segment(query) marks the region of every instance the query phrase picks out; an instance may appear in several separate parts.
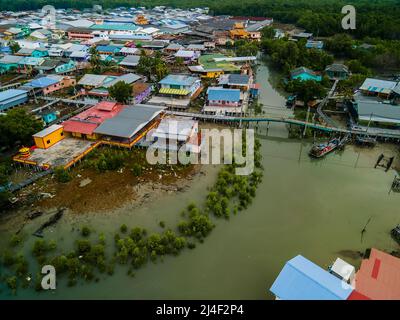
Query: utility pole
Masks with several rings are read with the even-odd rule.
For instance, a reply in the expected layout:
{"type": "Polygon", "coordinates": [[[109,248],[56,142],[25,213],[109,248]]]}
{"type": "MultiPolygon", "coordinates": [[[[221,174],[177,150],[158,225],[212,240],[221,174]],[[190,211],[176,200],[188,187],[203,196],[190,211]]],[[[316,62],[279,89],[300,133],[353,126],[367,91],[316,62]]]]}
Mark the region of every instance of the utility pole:
{"type": "Polygon", "coordinates": [[[366,133],[367,133],[370,126],[371,121],[373,116],[373,113],[371,113],[369,121],[367,127],[366,133]]]}
{"type": "Polygon", "coordinates": [[[306,122],[304,127],[303,136],[303,138],[306,132],[308,120],[309,118],[310,107],[309,105],[307,109],[306,122]]]}

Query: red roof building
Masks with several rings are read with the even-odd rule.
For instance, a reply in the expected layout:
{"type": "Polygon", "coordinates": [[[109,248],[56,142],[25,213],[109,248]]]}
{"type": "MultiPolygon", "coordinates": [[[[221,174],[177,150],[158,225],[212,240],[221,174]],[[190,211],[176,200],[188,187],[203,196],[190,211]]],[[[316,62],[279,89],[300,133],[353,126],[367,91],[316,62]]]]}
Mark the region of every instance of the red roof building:
{"type": "Polygon", "coordinates": [[[353,290],[352,292],[347,299],[348,300],[371,300],[370,298],[362,294],[356,290],[353,290]]]}
{"type": "Polygon", "coordinates": [[[369,258],[363,260],[359,270],[356,274],[355,282],[355,286],[357,293],[374,300],[400,300],[400,259],[376,249],[372,249],[369,258]]]}
{"type": "Polygon", "coordinates": [[[94,130],[107,119],[113,118],[127,106],[115,102],[105,101],[101,101],[101,102],[64,122],[62,124],[64,127],[64,132],[68,132],[75,136],[82,137],[82,135],[86,135],[87,138],[96,138],[93,134],[94,130]]]}

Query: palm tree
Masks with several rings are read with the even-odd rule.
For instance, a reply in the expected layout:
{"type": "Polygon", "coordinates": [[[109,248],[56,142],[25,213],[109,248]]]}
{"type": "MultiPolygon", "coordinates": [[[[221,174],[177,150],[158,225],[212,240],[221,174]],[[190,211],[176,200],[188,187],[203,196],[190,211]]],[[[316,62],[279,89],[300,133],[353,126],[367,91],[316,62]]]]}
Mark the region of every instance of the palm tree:
{"type": "Polygon", "coordinates": [[[90,63],[92,68],[95,72],[99,72],[101,68],[101,59],[97,49],[94,46],[89,49],[89,54],[90,52],[91,56],[89,60],[90,63]]]}

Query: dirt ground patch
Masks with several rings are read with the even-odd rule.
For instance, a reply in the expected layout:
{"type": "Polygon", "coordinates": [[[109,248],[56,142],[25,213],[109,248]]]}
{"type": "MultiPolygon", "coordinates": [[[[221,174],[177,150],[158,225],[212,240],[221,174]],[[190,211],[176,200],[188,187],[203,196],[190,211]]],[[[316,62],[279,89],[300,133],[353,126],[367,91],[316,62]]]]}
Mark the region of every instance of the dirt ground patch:
{"type": "Polygon", "coordinates": [[[128,201],[140,200],[142,195],[135,192],[135,186],[142,184],[155,183],[160,183],[164,185],[174,185],[196,173],[198,170],[198,166],[189,166],[176,170],[168,170],[158,171],[150,169],[145,171],[140,177],[135,177],[131,171],[126,168],[123,168],[117,171],[109,171],[101,173],[91,169],[80,169],[73,172],[74,178],[69,183],[59,183],[53,178],[49,178],[45,190],[41,191],[52,195],[37,202],[36,205],[44,209],[48,209],[56,207],[67,207],[74,213],[84,213],[97,211],[112,210],[120,207],[128,201]],[[80,187],[82,180],[91,181],[82,187],[80,187]]]}

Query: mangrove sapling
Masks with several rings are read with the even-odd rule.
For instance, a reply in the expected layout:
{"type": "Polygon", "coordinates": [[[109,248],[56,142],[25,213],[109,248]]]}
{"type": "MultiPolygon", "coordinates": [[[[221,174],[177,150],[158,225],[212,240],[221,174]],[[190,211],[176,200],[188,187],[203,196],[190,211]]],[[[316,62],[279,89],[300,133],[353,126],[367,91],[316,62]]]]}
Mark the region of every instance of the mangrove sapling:
{"type": "Polygon", "coordinates": [[[84,237],[89,237],[91,233],[91,231],[89,227],[87,226],[83,226],[81,230],[81,235],[84,237]]]}
{"type": "Polygon", "coordinates": [[[99,236],[99,243],[105,245],[106,243],[106,238],[104,234],[105,233],[100,233],[99,236]]]}
{"type": "Polygon", "coordinates": [[[14,234],[13,236],[12,234],[11,240],[10,238],[9,244],[11,247],[15,247],[19,245],[23,242],[23,238],[19,235],[14,234]]]}
{"type": "Polygon", "coordinates": [[[9,250],[5,250],[3,253],[2,257],[2,261],[4,265],[4,266],[9,267],[13,266],[15,264],[16,260],[13,252],[9,250]]]}
{"type": "Polygon", "coordinates": [[[124,224],[120,226],[120,229],[121,233],[126,233],[128,229],[127,225],[125,224],[124,224]]]}
{"type": "Polygon", "coordinates": [[[28,262],[22,254],[18,254],[18,255],[16,258],[15,268],[15,272],[18,277],[26,277],[29,271],[29,267],[28,262]]]}
{"type": "Polygon", "coordinates": [[[49,246],[47,245],[46,241],[42,239],[39,239],[34,242],[32,250],[33,255],[38,258],[44,256],[47,252],[49,250],[49,246]]]}
{"type": "Polygon", "coordinates": [[[6,283],[10,290],[11,289],[13,293],[14,294],[15,294],[17,289],[17,277],[15,276],[11,276],[6,279],[6,283]]]}

